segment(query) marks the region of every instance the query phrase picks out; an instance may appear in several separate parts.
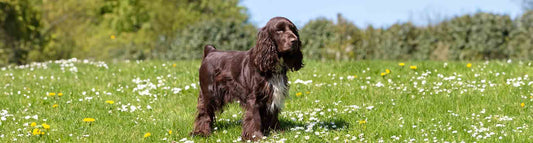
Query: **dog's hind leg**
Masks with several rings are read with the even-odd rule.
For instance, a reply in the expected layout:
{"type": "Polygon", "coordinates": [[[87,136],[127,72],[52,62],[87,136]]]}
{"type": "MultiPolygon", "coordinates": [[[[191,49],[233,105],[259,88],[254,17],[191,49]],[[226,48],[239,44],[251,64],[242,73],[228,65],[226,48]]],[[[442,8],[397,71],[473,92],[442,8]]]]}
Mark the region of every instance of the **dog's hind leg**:
{"type": "Polygon", "coordinates": [[[191,135],[194,135],[207,136],[211,134],[211,130],[213,125],[214,119],[215,113],[214,115],[215,110],[213,105],[212,100],[210,95],[205,95],[205,93],[200,92],[200,94],[198,100],[197,111],[198,109],[198,114],[195,120],[194,125],[194,129],[192,133],[191,131],[191,135]]]}

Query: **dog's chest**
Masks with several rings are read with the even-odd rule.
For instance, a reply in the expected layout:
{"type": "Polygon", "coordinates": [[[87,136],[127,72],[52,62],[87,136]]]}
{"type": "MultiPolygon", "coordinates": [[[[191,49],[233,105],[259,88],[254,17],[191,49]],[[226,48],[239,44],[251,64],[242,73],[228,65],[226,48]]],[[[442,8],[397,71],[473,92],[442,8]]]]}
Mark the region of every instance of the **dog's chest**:
{"type": "Polygon", "coordinates": [[[288,87],[285,80],[284,75],[280,74],[274,74],[273,77],[268,80],[268,83],[273,86],[272,87],[273,92],[272,96],[271,100],[272,99],[269,109],[272,111],[275,109],[280,109],[283,107],[284,101],[286,97],[288,91],[288,87]]]}

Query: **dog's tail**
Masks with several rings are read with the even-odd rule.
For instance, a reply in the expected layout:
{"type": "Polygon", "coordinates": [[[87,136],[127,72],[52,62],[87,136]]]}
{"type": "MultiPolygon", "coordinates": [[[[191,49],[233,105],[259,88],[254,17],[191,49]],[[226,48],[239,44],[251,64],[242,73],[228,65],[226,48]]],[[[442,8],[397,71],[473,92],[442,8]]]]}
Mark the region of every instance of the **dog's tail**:
{"type": "Polygon", "coordinates": [[[216,48],[212,45],[208,45],[210,44],[206,45],[204,48],[204,52],[203,57],[204,58],[211,52],[216,50],[216,48]]]}

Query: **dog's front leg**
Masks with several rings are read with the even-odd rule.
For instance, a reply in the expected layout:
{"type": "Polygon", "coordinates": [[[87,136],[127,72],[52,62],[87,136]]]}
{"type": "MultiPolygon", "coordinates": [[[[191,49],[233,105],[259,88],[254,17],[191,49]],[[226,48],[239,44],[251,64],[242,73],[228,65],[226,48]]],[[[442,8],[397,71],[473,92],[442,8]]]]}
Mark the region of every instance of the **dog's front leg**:
{"type": "Polygon", "coordinates": [[[242,136],[243,140],[251,140],[255,141],[262,138],[263,134],[261,130],[261,122],[260,107],[256,102],[255,95],[253,95],[246,101],[244,117],[243,119],[242,136]]]}

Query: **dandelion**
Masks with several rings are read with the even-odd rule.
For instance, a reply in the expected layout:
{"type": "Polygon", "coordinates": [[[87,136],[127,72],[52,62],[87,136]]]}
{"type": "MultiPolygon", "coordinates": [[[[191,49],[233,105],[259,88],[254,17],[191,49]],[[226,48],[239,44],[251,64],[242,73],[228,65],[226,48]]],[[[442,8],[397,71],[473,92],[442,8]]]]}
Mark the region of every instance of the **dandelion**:
{"type": "Polygon", "coordinates": [[[32,122],[31,125],[31,127],[35,127],[37,125],[36,122],[32,122]]]}
{"type": "Polygon", "coordinates": [[[114,101],[112,100],[106,100],[108,101],[104,101],[109,104],[114,104],[114,101]]]}
{"type": "Polygon", "coordinates": [[[51,92],[47,94],[50,96],[55,96],[57,94],[53,92],[51,92]]]}
{"type": "Polygon", "coordinates": [[[361,125],[362,124],[366,124],[366,120],[359,120],[359,124],[361,125]]]}
{"type": "Polygon", "coordinates": [[[524,105],[526,104],[522,102],[520,105],[522,107],[526,106],[524,105]]]}
{"type": "Polygon", "coordinates": [[[297,92],[299,93],[296,93],[297,98],[298,97],[302,95],[302,92],[297,92]]]}
{"type": "Polygon", "coordinates": [[[83,121],[86,122],[94,122],[96,120],[93,118],[84,118],[83,121]]]}
{"type": "Polygon", "coordinates": [[[150,134],[152,133],[148,132],[144,134],[144,138],[146,138],[152,135],[150,134]]]}
{"type": "Polygon", "coordinates": [[[45,123],[43,123],[42,126],[44,129],[50,129],[50,125],[49,125],[45,123]]]}
{"type": "Polygon", "coordinates": [[[309,90],[308,92],[307,90],[306,94],[310,94],[309,90]]]}
{"type": "Polygon", "coordinates": [[[411,65],[410,68],[410,69],[415,70],[417,69],[417,66],[415,66],[411,65]]]}
{"type": "Polygon", "coordinates": [[[44,131],[42,131],[39,129],[35,128],[34,130],[33,128],[32,134],[35,135],[43,135],[44,133],[44,131]]]}
{"type": "Polygon", "coordinates": [[[404,65],[405,67],[405,63],[399,63],[398,65],[403,67],[404,65]]]}
{"type": "Polygon", "coordinates": [[[115,35],[111,35],[110,38],[111,39],[115,39],[117,37],[115,35]]]}
{"type": "Polygon", "coordinates": [[[472,66],[471,62],[470,64],[469,62],[466,66],[467,68],[471,68],[472,66]]]}
{"type": "Polygon", "coordinates": [[[386,73],[389,74],[391,73],[391,70],[390,69],[386,69],[386,73]]]}
{"type": "Polygon", "coordinates": [[[173,64],[172,67],[176,67],[176,64],[173,64]]]}
{"type": "Polygon", "coordinates": [[[172,130],[168,130],[169,135],[173,134],[172,133],[172,130]]]}
{"type": "Polygon", "coordinates": [[[57,94],[59,97],[63,96],[63,92],[62,94],[61,92],[57,94]]]}
{"type": "Polygon", "coordinates": [[[353,78],[357,78],[359,76],[355,75],[354,74],[353,78]]]}
{"type": "Polygon", "coordinates": [[[58,107],[58,104],[55,104],[51,107],[56,108],[58,107]]]}
{"type": "Polygon", "coordinates": [[[381,75],[382,77],[386,75],[388,73],[382,72],[381,75]]]}

